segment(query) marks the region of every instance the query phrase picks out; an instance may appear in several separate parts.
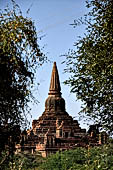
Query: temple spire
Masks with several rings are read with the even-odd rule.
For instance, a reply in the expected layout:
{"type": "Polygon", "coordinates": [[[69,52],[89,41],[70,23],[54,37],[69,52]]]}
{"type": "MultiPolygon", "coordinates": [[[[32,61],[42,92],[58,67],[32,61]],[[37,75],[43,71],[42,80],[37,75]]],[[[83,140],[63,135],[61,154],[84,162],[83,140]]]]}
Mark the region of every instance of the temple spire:
{"type": "Polygon", "coordinates": [[[50,86],[49,91],[48,95],[49,94],[50,95],[59,96],[60,98],[61,94],[60,90],[61,92],[61,90],[59,78],[58,72],[56,64],[56,62],[54,62],[53,67],[51,78],[50,86]]]}

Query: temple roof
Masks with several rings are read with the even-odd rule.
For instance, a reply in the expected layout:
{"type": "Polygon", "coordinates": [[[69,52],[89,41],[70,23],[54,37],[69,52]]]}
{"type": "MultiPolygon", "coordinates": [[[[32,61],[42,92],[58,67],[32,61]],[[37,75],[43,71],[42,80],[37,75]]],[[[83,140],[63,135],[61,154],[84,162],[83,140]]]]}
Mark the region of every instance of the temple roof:
{"type": "Polygon", "coordinates": [[[61,90],[59,78],[58,70],[57,69],[56,62],[54,62],[52,72],[50,86],[48,95],[49,94],[50,95],[59,96],[60,98],[61,95],[61,91],[60,93],[61,90]]]}

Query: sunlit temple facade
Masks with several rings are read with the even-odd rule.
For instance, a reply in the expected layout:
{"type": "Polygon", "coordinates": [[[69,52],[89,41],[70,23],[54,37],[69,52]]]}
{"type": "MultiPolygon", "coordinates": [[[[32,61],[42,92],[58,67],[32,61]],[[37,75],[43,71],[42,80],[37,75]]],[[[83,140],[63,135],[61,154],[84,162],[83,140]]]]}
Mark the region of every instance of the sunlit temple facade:
{"type": "Polygon", "coordinates": [[[26,131],[22,132],[21,137],[21,141],[20,143],[16,145],[16,153],[21,152],[31,153],[38,152],[44,157],[48,156],[49,154],[54,153],[60,150],[62,151],[66,150],[73,149],[79,146],[83,147],[87,147],[88,144],[92,145],[92,146],[101,144],[106,142],[106,136],[101,134],[100,136],[97,126],[91,126],[93,127],[89,130],[89,134],[87,131],[86,133],[86,129],[82,129],[79,125],[78,121],[73,119],[66,111],[65,106],[65,101],[62,97],[58,71],[57,69],[56,62],[54,62],[53,67],[50,84],[50,86],[49,90],[48,97],[45,102],[45,110],[39,118],[38,120],[33,120],[32,124],[32,128],[26,131]]]}

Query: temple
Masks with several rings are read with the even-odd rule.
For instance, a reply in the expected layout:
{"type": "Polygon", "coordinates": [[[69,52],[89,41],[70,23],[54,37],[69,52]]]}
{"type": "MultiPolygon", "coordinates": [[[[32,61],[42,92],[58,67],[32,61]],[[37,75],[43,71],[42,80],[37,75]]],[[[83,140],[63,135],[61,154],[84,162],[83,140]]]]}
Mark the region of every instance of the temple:
{"type": "MultiPolygon", "coordinates": [[[[99,136],[98,127],[96,127],[96,126],[92,128],[94,130],[89,130],[89,133],[86,133],[86,130],[81,128],[79,125],[78,121],[73,119],[66,111],[65,106],[65,101],[62,97],[61,93],[61,89],[58,71],[57,69],[56,62],[54,62],[53,67],[50,84],[50,86],[49,90],[48,97],[45,102],[45,110],[38,120],[33,120],[32,124],[32,128],[26,131],[22,132],[21,137],[21,141],[20,143],[16,145],[16,152],[32,152],[30,153],[39,152],[44,157],[48,156],[49,154],[54,153],[60,150],[65,151],[63,150],[73,149],[76,147],[80,146],[84,147],[90,143],[90,144],[95,145],[101,144],[102,142],[102,136],[99,136]]],[[[103,139],[104,143],[105,141],[107,139],[103,139]]]]}

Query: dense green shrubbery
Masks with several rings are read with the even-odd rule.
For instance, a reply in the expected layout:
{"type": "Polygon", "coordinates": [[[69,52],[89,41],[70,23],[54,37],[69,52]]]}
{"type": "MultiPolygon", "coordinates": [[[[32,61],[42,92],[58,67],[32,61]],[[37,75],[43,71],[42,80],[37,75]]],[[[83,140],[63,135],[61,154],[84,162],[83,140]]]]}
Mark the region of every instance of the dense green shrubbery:
{"type": "Polygon", "coordinates": [[[70,151],[72,150],[63,152],[57,152],[56,154],[52,155],[51,156],[47,158],[46,162],[45,162],[41,165],[39,169],[42,170],[40,169],[46,170],[44,169],[53,170],[65,170],[65,169],[67,170],[68,169],[76,162],[77,165],[82,164],[86,163],[85,162],[85,157],[84,152],[85,150],[81,148],[82,149],[77,148],[76,150],[70,151]]]}
{"type": "Polygon", "coordinates": [[[45,159],[43,158],[39,155],[26,154],[22,154],[22,153],[17,155],[13,155],[7,156],[7,153],[3,152],[2,157],[0,154],[0,170],[33,170],[40,165],[41,165],[41,164],[45,159]],[[3,162],[2,163],[3,157],[6,157],[5,161],[3,162]]]}
{"type": "Polygon", "coordinates": [[[91,148],[89,147],[88,149],[82,148],[76,148],[78,149],[62,152],[58,152],[54,155],[52,155],[49,157],[47,159],[44,163],[37,168],[37,170],[90,170],[113,170],[113,144],[108,144],[110,145],[103,145],[105,146],[91,148]]]}
{"type": "Polygon", "coordinates": [[[75,150],[71,150],[62,152],[58,152],[55,154],[51,155],[45,159],[38,155],[34,155],[30,154],[24,155],[22,154],[14,156],[9,162],[9,164],[5,164],[1,166],[0,167],[3,170],[113,170],[113,144],[111,143],[112,144],[102,145],[104,146],[95,147],[91,148],[89,145],[88,149],[82,148],[76,148],[75,150]]]}

